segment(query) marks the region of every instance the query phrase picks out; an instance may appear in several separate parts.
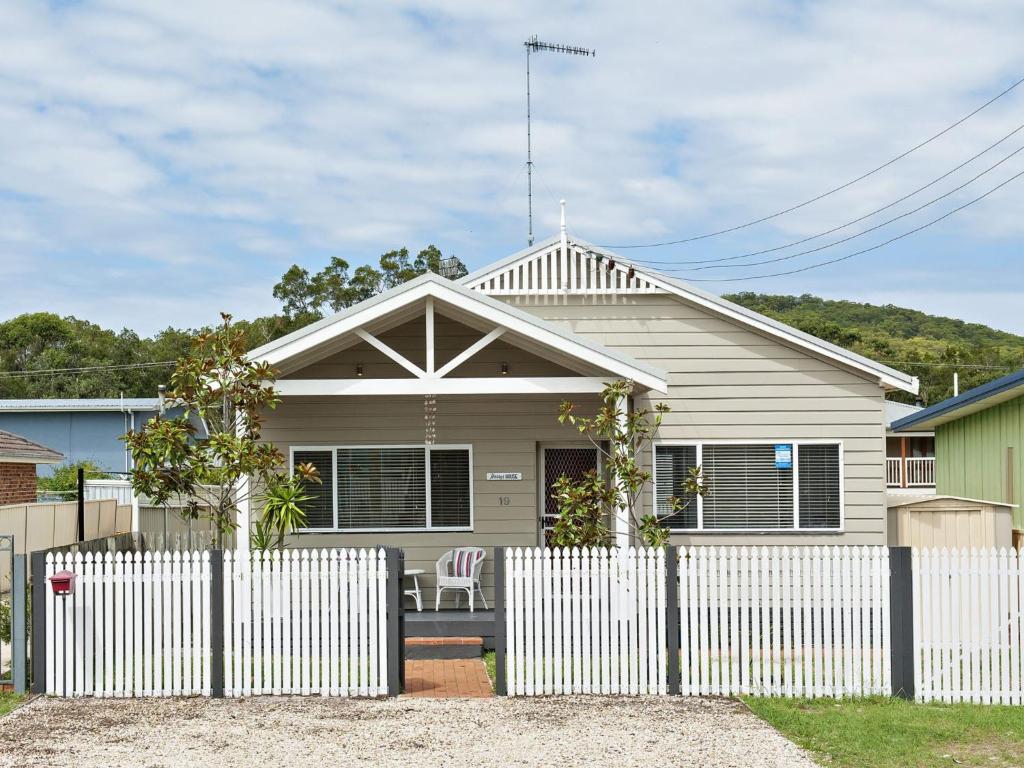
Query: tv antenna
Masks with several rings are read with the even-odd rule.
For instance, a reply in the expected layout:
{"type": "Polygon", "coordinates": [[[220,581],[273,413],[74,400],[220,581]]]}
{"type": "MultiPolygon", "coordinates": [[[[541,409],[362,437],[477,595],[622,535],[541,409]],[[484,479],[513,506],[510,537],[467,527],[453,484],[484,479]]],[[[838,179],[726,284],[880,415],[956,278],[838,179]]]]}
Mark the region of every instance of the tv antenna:
{"type": "Polygon", "coordinates": [[[596,57],[596,50],[578,46],[538,41],[538,36],[534,35],[524,43],[526,54],[526,86],[527,108],[527,158],[528,192],[528,245],[533,245],[534,239],[532,221],[532,172],[533,168],[532,155],[531,118],[530,93],[530,57],[533,52],[547,51],[573,55],[596,57]]]}

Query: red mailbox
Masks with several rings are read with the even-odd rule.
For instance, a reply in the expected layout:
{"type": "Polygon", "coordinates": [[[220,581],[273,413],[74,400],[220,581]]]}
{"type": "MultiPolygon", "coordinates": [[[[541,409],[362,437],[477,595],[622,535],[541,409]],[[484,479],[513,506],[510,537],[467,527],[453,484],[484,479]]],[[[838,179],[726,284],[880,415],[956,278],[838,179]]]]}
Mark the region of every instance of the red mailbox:
{"type": "Polygon", "coordinates": [[[75,573],[65,570],[54,574],[49,579],[53,593],[58,596],[66,596],[74,593],[75,573]]]}

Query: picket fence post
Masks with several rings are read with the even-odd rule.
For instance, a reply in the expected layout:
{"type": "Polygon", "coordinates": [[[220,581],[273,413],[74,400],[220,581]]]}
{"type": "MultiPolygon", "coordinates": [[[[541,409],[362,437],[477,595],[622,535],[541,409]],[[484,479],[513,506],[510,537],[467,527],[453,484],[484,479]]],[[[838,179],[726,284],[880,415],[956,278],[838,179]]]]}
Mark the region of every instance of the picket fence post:
{"type": "Polygon", "coordinates": [[[224,589],[223,550],[215,549],[210,552],[210,648],[211,658],[209,687],[211,698],[224,698],[224,589]]]}
{"type": "Polygon", "coordinates": [[[387,691],[388,697],[397,697],[402,691],[404,680],[404,630],[402,581],[404,573],[404,551],[394,547],[384,547],[386,554],[387,594],[387,691]]]}
{"type": "Polygon", "coordinates": [[[889,610],[891,638],[890,656],[892,695],[913,701],[915,696],[915,642],[913,618],[914,614],[913,593],[912,553],[910,547],[889,547],[890,601],[889,610]]]}
{"type": "Polygon", "coordinates": [[[665,549],[665,608],[664,623],[666,630],[668,661],[668,695],[679,695],[681,691],[680,640],[679,583],[679,562],[680,548],[668,546],[665,549]]]}
{"type": "Polygon", "coordinates": [[[46,693],[47,664],[46,636],[47,632],[46,614],[46,552],[36,551],[31,554],[32,610],[32,643],[31,664],[32,670],[31,693],[42,694],[46,693]]]}
{"type": "Polygon", "coordinates": [[[505,598],[506,566],[505,547],[497,545],[494,549],[494,574],[495,586],[494,590],[495,612],[494,624],[495,640],[495,693],[499,696],[507,696],[506,646],[507,642],[506,631],[505,598]]]}

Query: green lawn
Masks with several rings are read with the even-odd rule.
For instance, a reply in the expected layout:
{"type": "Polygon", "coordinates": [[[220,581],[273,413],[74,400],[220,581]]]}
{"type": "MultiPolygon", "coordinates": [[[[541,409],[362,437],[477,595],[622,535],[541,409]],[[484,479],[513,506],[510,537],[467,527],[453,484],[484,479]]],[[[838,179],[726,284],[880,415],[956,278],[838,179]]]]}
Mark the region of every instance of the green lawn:
{"type": "Polygon", "coordinates": [[[483,654],[483,660],[493,689],[496,681],[496,656],[495,651],[485,651],[483,654]]]}
{"type": "Polygon", "coordinates": [[[0,717],[4,716],[21,704],[25,698],[25,696],[21,694],[11,693],[0,693],[0,717]]]}
{"type": "Polygon", "coordinates": [[[1003,706],[917,704],[901,700],[879,698],[848,701],[765,698],[745,698],[753,711],[796,743],[812,752],[822,765],[864,768],[906,766],[910,768],[929,768],[933,766],[1024,766],[1024,708],[1003,706]]]}

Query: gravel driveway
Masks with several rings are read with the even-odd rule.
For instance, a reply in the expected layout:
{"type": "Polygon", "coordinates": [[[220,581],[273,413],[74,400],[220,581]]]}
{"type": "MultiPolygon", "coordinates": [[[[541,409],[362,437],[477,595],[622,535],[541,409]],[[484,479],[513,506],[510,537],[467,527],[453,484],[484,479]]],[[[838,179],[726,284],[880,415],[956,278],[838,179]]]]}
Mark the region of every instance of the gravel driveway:
{"type": "Polygon", "coordinates": [[[169,766],[232,768],[263,766],[332,768],[359,765],[409,768],[449,766],[644,766],[784,766],[797,768],[815,765],[803,752],[749,712],[742,704],[722,699],[569,697],[525,700],[518,699],[452,700],[409,699],[364,701],[311,698],[271,697],[260,699],[36,700],[0,720],[0,766],[152,767],[169,766]]]}

